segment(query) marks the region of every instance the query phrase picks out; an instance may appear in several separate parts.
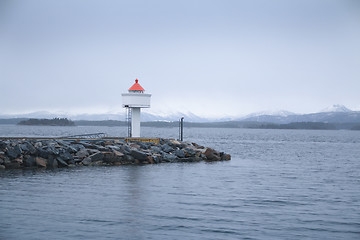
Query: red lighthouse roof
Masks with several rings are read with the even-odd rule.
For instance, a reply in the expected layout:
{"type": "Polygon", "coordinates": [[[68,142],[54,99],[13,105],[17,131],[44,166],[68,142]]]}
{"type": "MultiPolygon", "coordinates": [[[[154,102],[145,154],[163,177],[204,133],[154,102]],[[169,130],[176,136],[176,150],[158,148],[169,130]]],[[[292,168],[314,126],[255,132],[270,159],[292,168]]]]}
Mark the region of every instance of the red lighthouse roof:
{"type": "Polygon", "coordinates": [[[132,91],[141,91],[141,92],[145,91],[143,87],[138,83],[138,79],[136,79],[135,82],[132,87],[127,90],[132,91]]]}

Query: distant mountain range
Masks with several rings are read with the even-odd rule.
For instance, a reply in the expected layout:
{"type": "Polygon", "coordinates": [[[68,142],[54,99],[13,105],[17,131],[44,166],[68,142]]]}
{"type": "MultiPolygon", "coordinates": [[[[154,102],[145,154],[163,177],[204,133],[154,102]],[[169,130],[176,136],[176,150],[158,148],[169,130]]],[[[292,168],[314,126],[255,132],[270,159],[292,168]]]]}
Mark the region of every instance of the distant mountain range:
{"type": "MultiPolygon", "coordinates": [[[[226,122],[230,121],[243,122],[256,122],[265,123],[286,124],[296,122],[313,122],[336,123],[360,123],[360,111],[353,111],[342,105],[334,105],[317,113],[305,114],[296,114],[288,111],[268,112],[263,112],[255,113],[242,117],[235,118],[211,119],[204,118],[191,113],[176,113],[163,116],[152,114],[143,111],[141,117],[143,122],[149,122],[153,121],[166,122],[176,121],[183,117],[185,118],[186,122],[202,122],[206,123],[211,122],[226,122]]],[[[37,112],[25,114],[7,115],[0,115],[0,119],[3,119],[0,123],[9,123],[9,121],[5,121],[4,119],[18,119],[41,118],[46,118],[50,119],[55,118],[68,118],[74,121],[79,120],[97,121],[108,120],[126,121],[125,111],[121,113],[95,114],[87,114],[71,115],[63,113],[58,114],[47,112],[37,112]]]]}
{"type": "MultiPolygon", "coordinates": [[[[63,113],[53,113],[45,111],[36,112],[23,114],[0,114],[0,119],[27,119],[32,118],[45,119],[62,118],[66,118],[70,119],[74,121],[79,120],[98,121],[109,120],[126,121],[126,115],[125,111],[118,113],[93,114],[79,114],[75,115],[63,113]]],[[[211,120],[196,115],[192,113],[182,113],[180,112],[171,114],[163,115],[157,115],[145,112],[141,112],[141,119],[143,122],[156,121],[178,121],[183,116],[187,121],[194,122],[207,122],[211,121],[211,120]]]]}
{"type": "Polygon", "coordinates": [[[325,109],[317,113],[305,114],[297,114],[289,112],[283,111],[278,113],[266,114],[252,114],[242,118],[237,119],[243,121],[248,121],[270,123],[285,124],[295,122],[313,122],[336,123],[356,123],[360,122],[360,111],[353,111],[349,109],[342,105],[333,105],[333,106],[325,109]]]}

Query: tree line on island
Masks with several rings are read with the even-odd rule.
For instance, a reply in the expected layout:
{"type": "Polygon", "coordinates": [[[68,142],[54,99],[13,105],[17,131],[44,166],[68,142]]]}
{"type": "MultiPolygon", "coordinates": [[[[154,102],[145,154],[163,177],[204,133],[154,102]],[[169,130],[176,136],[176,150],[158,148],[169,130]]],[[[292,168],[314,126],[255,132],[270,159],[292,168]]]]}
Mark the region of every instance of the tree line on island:
{"type": "Polygon", "coordinates": [[[75,123],[72,121],[66,118],[62,118],[44,119],[40,119],[30,118],[32,119],[24,120],[19,122],[18,125],[33,125],[52,126],[75,126],[75,123]]]}

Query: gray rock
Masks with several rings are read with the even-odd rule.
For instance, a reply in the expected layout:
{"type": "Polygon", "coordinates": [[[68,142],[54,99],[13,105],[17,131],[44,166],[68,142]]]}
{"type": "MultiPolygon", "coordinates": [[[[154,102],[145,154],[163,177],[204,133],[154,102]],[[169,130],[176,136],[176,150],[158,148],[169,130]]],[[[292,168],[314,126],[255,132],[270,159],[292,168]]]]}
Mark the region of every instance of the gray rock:
{"type": "Polygon", "coordinates": [[[59,154],[59,150],[54,147],[56,146],[52,145],[49,145],[47,148],[47,150],[50,154],[57,155],[59,154]]]}
{"type": "Polygon", "coordinates": [[[58,163],[57,159],[52,156],[50,156],[47,160],[47,167],[50,168],[56,168],[58,167],[58,163]]]}
{"type": "Polygon", "coordinates": [[[143,152],[136,150],[132,150],[131,152],[131,156],[132,156],[136,159],[141,160],[139,161],[143,161],[147,159],[147,154],[143,152]]]}
{"type": "Polygon", "coordinates": [[[76,151],[80,151],[86,148],[82,145],[80,144],[73,144],[70,146],[76,149],[76,151]]]}
{"type": "Polygon", "coordinates": [[[66,151],[70,153],[76,153],[78,150],[72,146],[67,146],[66,151]]]}
{"type": "Polygon", "coordinates": [[[41,167],[46,168],[47,166],[47,164],[46,159],[45,159],[41,157],[36,157],[35,160],[38,167],[41,167]]]}
{"type": "Polygon", "coordinates": [[[92,149],[97,149],[98,146],[91,144],[83,142],[79,143],[85,147],[85,148],[92,149]]]}
{"type": "Polygon", "coordinates": [[[135,160],[133,156],[129,155],[125,155],[124,157],[124,161],[127,163],[134,163],[135,160]]]}
{"type": "Polygon", "coordinates": [[[4,163],[3,163],[7,169],[16,169],[20,168],[20,161],[17,161],[17,159],[9,160],[11,159],[7,157],[4,159],[4,163]]]}
{"type": "Polygon", "coordinates": [[[104,154],[100,152],[96,152],[98,153],[95,153],[87,157],[83,160],[82,161],[83,164],[85,165],[89,165],[93,162],[100,161],[103,159],[104,155],[104,154]]]}
{"type": "Polygon", "coordinates": [[[150,148],[152,152],[158,153],[161,154],[162,152],[161,148],[156,146],[151,146],[151,148],[150,148]]]}
{"type": "Polygon", "coordinates": [[[163,153],[162,156],[162,160],[166,162],[173,162],[177,160],[177,159],[176,155],[167,153],[163,153]]]}
{"type": "Polygon", "coordinates": [[[219,161],[221,160],[220,153],[215,150],[211,148],[207,148],[204,154],[206,156],[207,160],[212,161],[219,161]]]}
{"type": "Polygon", "coordinates": [[[88,165],[92,165],[94,163],[92,162],[100,161],[104,158],[104,154],[100,152],[95,152],[97,153],[94,153],[87,157],[82,160],[83,165],[88,166],[88,165]]]}
{"type": "Polygon", "coordinates": [[[101,152],[97,149],[87,149],[87,151],[88,151],[90,155],[101,152]]]}
{"type": "Polygon", "coordinates": [[[38,156],[42,158],[46,158],[45,159],[49,157],[51,153],[49,152],[44,148],[39,148],[37,151],[38,156]]]}
{"type": "Polygon", "coordinates": [[[27,155],[26,155],[23,162],[24,162],[24,166],[27,167],[35,167],[37,165],[34,157],[27,155]]]}
{"type": "Polygon", "coordinates": [[[158,154],[152,156],[155,163],[161,163],[162,161],[162,156],[160,155],[156,155],[158,154]]]}
{"type": "Polygon", "coordinates": [[[114,161],[122,161],[123,160],[125,155],[121,152],[114,150],[113,151],[115,160],[114,158],[114,161]]]}
{"type": "Polygon", "coordinates": [[[117,161],[119,160],[115,157],[115,153],[111,152],[103,152],[104,155],[103,162],[108,163],[113,163],[117,161]]]}
{"type": "Polygon", "coordinates": [[[5,148],[7,145],[4,141],[0,140],[0,149],[5,149],[5,148]]]}
{"type": "Polygon", "coordinates": [[[89,166],[92,162],[90,157],[87,157],[82,160],[82,164],[86,166],[89,166]]]}
{"type": "Polygon", "coordinates": [[[229,154],[223,153],[225,152],[220,152],[221,161],[222,160],[227,160],[225,161],[231,160],[231,155],[229,154]]]}
{"type": "Polygon", "coordinates": [[[184,150],[182,150],[178,149],[174,151],[174,153],[177,157],[181,158],[185,158],[185,154],[184,150]]]}
{"type": "Polygon", "coordinates": [[[162,150],[166,153],[169,153],[173,151],[174,149],[167,144],[165,144],[161,146],[162,150]]]}
{"type": "Polygon", "coordinates": [[[7,150],[6,155],[13,159],[14,159],[20,156],[22,152],[19,146],[20,145],[16,145],[13,147],[8,147],[7,150]]]}
{"type": "Polygon", "coordinates": [[[103,146],[96,145],[95,148],[98,150],[103,152],[108,151],[108,148],[107,148],[103,146]]]}
{"type": "Polygon", "coordinates": [[[20,145],[20,146],[22,150],[23,151],[27,153],[34,154],[38,151],[36,149],[30,142],[26,142],[20,145]]]}
{"type": "Polygon", "coordinates": [[[121,149],[119,146],[108,146],[108,148],[112,150],[119,151],[120,153],[121,149]]]}
{"type": "Polygon", "coordinates": [[[65,147],[67,147],[71,144],[67,141],[61,140],[55,140],[55,142],[59,145],[65,147]]]}
{"type": "Polygon", "coordinates": [[[190,148],[185,148],[184,150],[186,157],[194,157],[196,155],[196,151],[194,149],[190,148]]]}
{"type": "Polygon", "coordinates": [[[26,143],[22,143],[24,144],[19,144],[20,147],[23,152],[29,152],[29,151],[28,147],[26,143]]]}
{"type": "Polygon", "coordinates": [[[70,163],[69,164],[69,165],[77,163],[80,163],[83,159],[84,158],[80,158],[76,156],[74,156],[74,158],[72,162],[70,163]]]}
{"type": "Polygon", "coordinates": [[[82,149],[76,153],[76,156],[82,159],[83,158],[87,157],[88,155],[89,157],[89,154],[87,150],[86,149],[82,149]]]}
{"type": "Polygon", "coordinates": [[[68,163],[64,161],[61,157],[57,157],[56,159],[58,163],[59,166],[64,167],[68,167],[68,163]]]}
{"type": "Polygon", "coordinates": [[[121,152],[125,153],[126,154],[130,154],[131,150],[129,146],[125,145],[121,146],[120,150],[121,148],[121,152]]]}
{"type": "Polygon", "coordinates": [[[149,149],[150,148],[150,144],[142,142],[137,142],[137,144],[141,147],[139,148],[145,149],[149,149]]]}
{"type": "Polygon", "coordinates": [[[99,152],[97,153],[95,153],[89,156],[93,162],[96,161],[101,161],[103,159],[104,155],[103,153],[99,152]]]}
{"type": "Polygon", "coordinates": [[[65,161],[72,161],[74,158],[73,157],[69,152],[65,151],[59,155],[61,159],[63,159],[65,161]]]}

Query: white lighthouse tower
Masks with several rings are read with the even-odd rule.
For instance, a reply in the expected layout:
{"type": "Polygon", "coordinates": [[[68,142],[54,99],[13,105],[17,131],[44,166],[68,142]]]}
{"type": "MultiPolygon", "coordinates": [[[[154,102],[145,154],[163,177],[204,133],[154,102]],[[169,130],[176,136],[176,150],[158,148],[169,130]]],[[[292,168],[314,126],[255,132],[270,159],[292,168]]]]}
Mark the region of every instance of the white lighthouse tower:
{"type": "Polygon", "coordinates": [[[140,137],[140,109],[143,108],[150,108],[150,104],[151,94],[145,94],[144,91],[145,91],[138,82],[137,78],[134,85],[128,89],[128,93],[123,93],[122,96],[122,106],[126,108],[127,108],[128,112],[129,118],[131,118],[131,126],[130,137],[140,137]]]}

